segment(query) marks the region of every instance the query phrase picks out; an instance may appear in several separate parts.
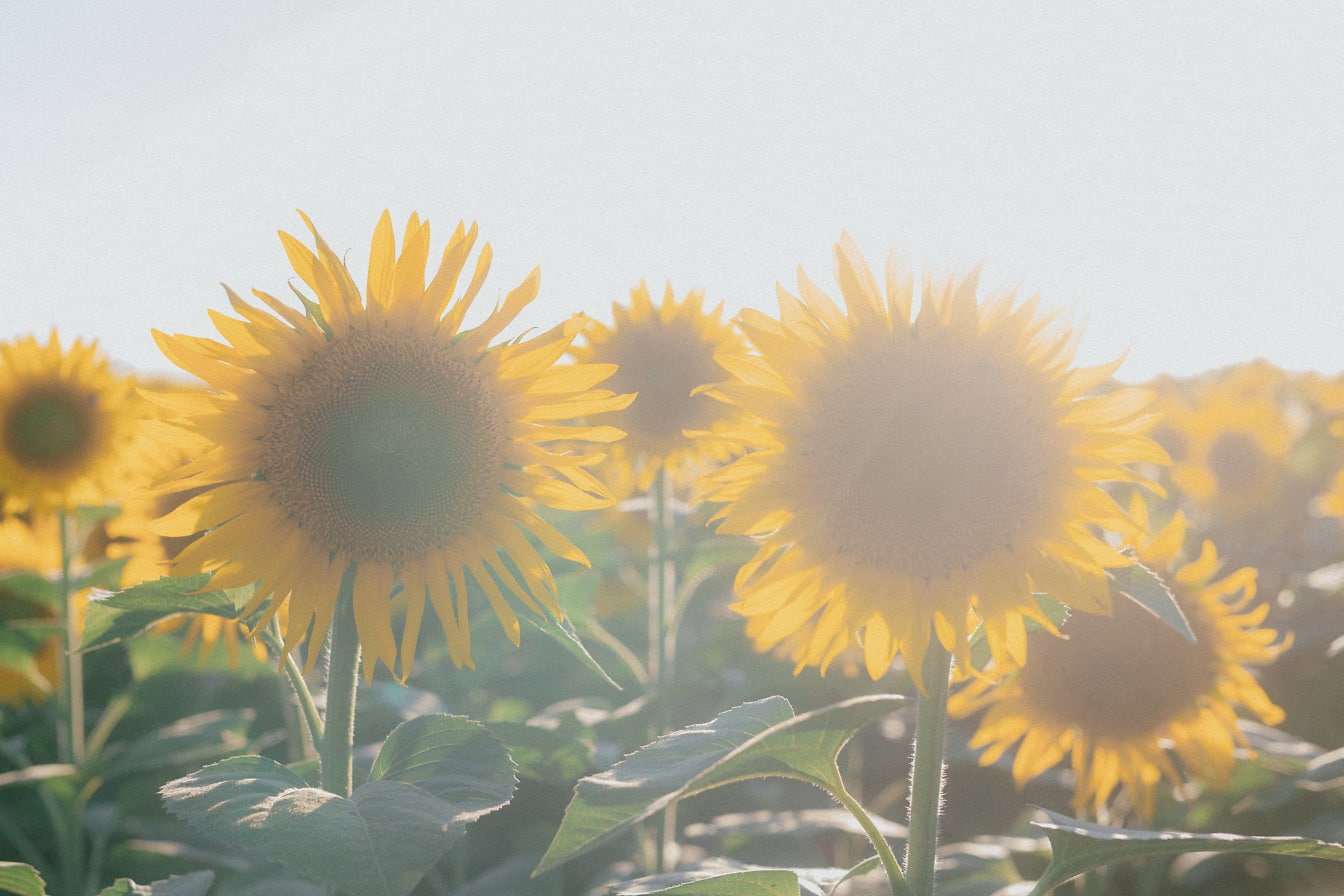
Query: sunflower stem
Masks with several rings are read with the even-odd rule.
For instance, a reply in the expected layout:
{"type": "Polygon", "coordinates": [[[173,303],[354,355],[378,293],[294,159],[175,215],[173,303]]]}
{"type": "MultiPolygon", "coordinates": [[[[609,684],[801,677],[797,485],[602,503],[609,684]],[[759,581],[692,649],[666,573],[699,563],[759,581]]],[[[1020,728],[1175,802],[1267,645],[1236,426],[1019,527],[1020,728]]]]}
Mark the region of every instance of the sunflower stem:
{"type": "Polygon", "coordinates": [[[905,875],[914,896],[930,896],[934,893],[936,856],[944,774],[944,751],[951,664],[950,652],[934,636],[924,659],[923,679],[926,692],[919,696],[914,737],[905,875]]]}
{"type": "Polygon", "coordinates": [[[360,646],[353,608],[353,589],[356,568],[352,563],[344,575],[336,603],[331,626],[325,723],[323,727],[320,752],[322,789],[343,797],[350,797],[352,790],[352,762],[355,710],[360,652],[360,646]]]}
{"type": "MultiPolygon", "coordinates": [[[[652,533],[648,579],[649,594],[649,639],[650,643],[649,674],[656,700],[657,736],[671,731],[671,716],[667,703],[674,675],[674,643],[670,625],[673,608],[675,569],[669,557],[670,530],[667,469],[661,466],[654,481],[649,510],[652,533]]],[[[656,818],[654,836],[654,874],[664,873],[670,860],[675,861],[676,803],[672,802],[656,818]]]]}
{"type": "Polygon", "coordinates": [[[833,797],[845,807],[858,822],[871,842],[886,873],[891,890],[892,896],[911,896],[911,891],[898,862],[887,840],[863,806],[841,785],[829,791],[833,797]]]}
{"type": "Polygon", "coordinates": [[[62,508],[58,513],[61,564],[60,579],[65,631],[64,638],[64,677],[60,694],[62,702],[64,727],[60,744],[62,761],[80,765],[85,756],[84,711],[84,698],[82,656],[77,650],[80,628],[80,622],[72,585],[72,562],[70,530],[71,521],[67,512],[62,508]]]}
{"type": "Polygon", "coordinates": [[[302,672],[290,651],[284,648],[278,617],[273,616],[267,629],[263,634],[263,639],[276,656],[281,658],[281,663],[304,717],[312,743],[316,745],[322,743],[324,727],[322,718],[302,672]]]}

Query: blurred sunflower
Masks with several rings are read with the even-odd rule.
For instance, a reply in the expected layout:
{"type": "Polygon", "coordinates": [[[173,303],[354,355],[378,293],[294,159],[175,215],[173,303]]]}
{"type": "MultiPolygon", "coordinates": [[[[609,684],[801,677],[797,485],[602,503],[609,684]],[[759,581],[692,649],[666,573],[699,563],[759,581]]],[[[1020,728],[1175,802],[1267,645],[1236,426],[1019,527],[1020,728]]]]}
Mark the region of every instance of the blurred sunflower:
{"type": "Polygon", "coordinates": [[[809,634],[796,666],[820,666],[822,671],[858,637],[870,677],[881,677],[899,652],[922,690],[922,659],[933,637],[965,662],[973,616],[983,620],[993,656],[1023,660],[1026,643],[1024,616],[1048,625],[1031,593],[1068,594],[1076,606],[1102,613],[1111,609],[1105,569],[1130,563],[1094,531],[1096,525],[1128,533],[1134,525],[1097,484],[1106,480],[1144,481],[1127,463],[1166,461],[1164,451],[1140,433],[1151,423],[1148,393],[1128,388],[1088,397],[1119,365],[1070,369],[1075,334],[1036,314],[1036,300],[1015,306],[1010,294],[982,306],[976,299],[977,274],[937,284],[926,277],[917,318],[913,314],[913,283],[889,262],[885,296],[853,243],[846,235],[835,248],[836,275],[845,301],[845,312],[800,272],[800,299],[779,288],[780,321],[747,309],[738,320],[760,356],[722,359],[734,377],[711,391],[749,414],[740,429],[750,452],[704,478],[701,497],[722,503],[720,531],[758,537],[760,550],[737,574],[738,613],[769,622],[754,624],[756,648],[765,651],[801,630],[809,634]]]}
{"type": "Polygon", "coordinates": [[[77,339],[64,351],[54,330],[45,346],[31,336],[0,344],[0,489],[7,501],[39,512],[82,505],[97,505],[117,499],[139,460],[135,448],[141,435],[131,396],[134,386],[132,378],[114,375],[96,344],[77,339]]]}
{"type": "MultiPolygon", "coordinates": [[[[1019,787],[1069,757],[1074,776],[1074,808],[1099,811],[1118,788],[1124,788],[1142,818],[1152,817],[1157,788],[1164,778],[1179,785],[1182,775],[1168,753],[1168,743],[1184,770],[1216,786],[1226,782],[1235,764],[1235,748],[1246,746],[1237,728],[1237,709],[1245,709],[1267,724],[1276,724],[1284,718],[1246,667],[1271,663],[1291,642],[1262,626],[1270,606],[1255,602],[1256,572],[1248,566],[1218,579],[1220,563],[1214,544],[1206,539],[1196,560],[1181,563],[1188,524],[1179,512],[1164,528],[1135,542],[1139,559],[1165,576],[1198,641],[1192,644],[1131,599],[1116,599],[1114,617],[1074,616],[1063,627],[1066,639],[1031,634],[1031,662],[1011,665],[1002,681],[972,680],[949,700],[949,715],[960,718],[985,710],[970,745],[983,750],[981,764],[990,765],[1016,744],[1012,773],[1019,787]]],[[[1144,518],[1141,502],[1133,515],[1144,518]]]]}
{"type": "Polygon", "coordinates": [[[1284,381],[1283,372],[1262,363],[1236,368],[1194,390],[1188,401],[1168,403],[1164,408],[1162,426],[1181,440],[1184,448],[1170,470],[1171,482],[1197,507],[1211,516],[1244,516],[1270,504],[1282,484],[1283,462],[1295,439],[1295,427],[1284,410],[1280,394],[1284,381]]]}
{"type": "Polygon", "coordinates": [[[731,408],[696,390],[724,379],[725,373],[715,356],[746,353],[745,342],[729,323],[721,321],[722,304],[706,311],[703,291],[693,289],[678,303],[670,282],[656,307],[645,282],[632,289],[628,306],[613,302],[611,327],[591,319],[584,332],[586,344],[572,349],[579,362],[616,364],[616,371],[606,385],[618,393],[637,393],[631,405],[610,420],[628,434],[624,440],[613,445],[602,467],[603,478],[619,499],[648,491],[660,470],[666,468],[673,486],[685,486],[706,470],[729,459],[740,446],[731,436],[734,416],[731,408]]]}
{"type": "Polygon", "coordinates": [[[156,525],[160,535],[185,537],[204,532],[173,561],[174,575],[208,569],[213,589],[259,582],[252,607],[289,605],[284,639],[291,648],[306,636],[320,644],[329,627],[343,580],[351,587],[366,680],[380,661],[394,670],[399,652],[391,622],[390,595],[399,580],[409,598],[400,645],[400,679],[409,675],[426,600],[435,608],[456,665],[470,665],[469,580],[484,593],[510,640],[519,644],[520,624],[506,593],[537,613],[560,614],[552,572],[527,536],[563,558],[586,564],[583,554],[535,511],[533,501],[561,509],[589,509],[610,503],[603,487],[587,470],[602,454],[557,454],[546,448],[551,441],[586,447],[620,438],[616,428],[564,422],[622,409],[630,398],[592,388],[614,371],[606,364],[556,366],[582,325],[575,318],[530,339],[490,343],[536,295],[540,276],[535,269],[477,328],[463,329],[463,319],[485,280],[492,254],[488,244],[481,249],[468,287],[455,303],[451,299],[478,232],[458,224],[430,283],[424,282],[430,235],[428,224],[411,215],[398,254],[390,217],[384,212],[375,229],[364,296],[343,263],[306,219],[317,252],[285,232],[279,234],[291,264],[316,297],[300,313],[260,290],[253,293],[267,308],[258,307],[227,291],[238,318],[211,313],[227,344],[208,339],[154,334],[165,355],[215,390],[206,396],[158,394],[186,429],[209,439],[211,447],[180,471],[175,487],[201,489],[156,525]]]}

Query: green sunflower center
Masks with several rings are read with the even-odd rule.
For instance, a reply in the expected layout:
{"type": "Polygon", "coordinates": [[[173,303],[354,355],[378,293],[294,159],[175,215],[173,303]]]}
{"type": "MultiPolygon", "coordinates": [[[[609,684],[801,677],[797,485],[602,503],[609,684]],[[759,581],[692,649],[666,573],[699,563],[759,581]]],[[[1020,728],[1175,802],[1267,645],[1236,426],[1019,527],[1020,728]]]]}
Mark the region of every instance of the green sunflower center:
{"type": "Polygon", "coordinates": [[[789,480],[808,497],[798,502],[799,519],[821,551],[870,571],[934,580],[970,571],[991,552],[1017,549],[1040,537],[1041,521],[1072,471],[1060,429],[1051,381],[1023,365],[1006,364],[978,356],[975,345],[907,338],[851,348],[818,377],[814,401],[784,429],[786,444],[793,445],[797,462],[789,480]]]}
{"type": "Polygon", "coordinates": [[[494,395],[474,363],[456,356],[451,346],[427,336],[366,331],[326,344],[282,390],[272,410],[273,424],[265,436],[265,475],[279,504],[318,542],[357,559],[395,561],[443,546],[471,528],[498,489],[506,429],[494,395]]]}
{"type": "Polygon", "coordinates": [[[94,395],[76,390],[61,384],[45,384],[19,397],[4,422],[4,441],[7,452],[25,467],[44,472],[61,472],[77,466],[91,453],[97,421],[96,415],[97,401],[94,395]]]}
{"type": "Polygon", "coordinates": [[[665,452],[685,442],[682,430],[707,428],[723,407],[707,396],[690,394],[697,387],[722,380],[725,375],[713,359],[714,346],[689,321],[677,321],[667,324],[656,321],[635,322],[613,333],[610,339],[596,350],[593,360],[620,365],[603,386],[617,393],[638,393],[637,399],[621,414],[617,425],[627,431],[629,443],[639,450],[665,452]]]}
{"type": "Polygon", "coordinates": [[[1268,471],[1268,459],[1255,439],[1248,433],[1237,431],[1228,431],[1219,435],[1209,448],[1208,465],[1216,478],[1220,489],[1234,491],[1252,488],[1263,481],[1268,471]]]}
{"type": "Polygon", "coordinates": [[[1200,643],[1191,644],[1158,619],[1127,598],[1116,599],[1112,618],[1079,613],[1069,619],[1063,630],[1067,640],[1044,634],[1030,636],[1029,659],[1021,674],[1023,697],[1036,711],[1061,724],[1075,727],[1094,737],[1128,738],[1151,735],[1178,717],[1196,708],[1201,696],[1214,690],[1219,664],[1209,639],[1217,636],[1187,601],[1190,624],[1200,643]]]}

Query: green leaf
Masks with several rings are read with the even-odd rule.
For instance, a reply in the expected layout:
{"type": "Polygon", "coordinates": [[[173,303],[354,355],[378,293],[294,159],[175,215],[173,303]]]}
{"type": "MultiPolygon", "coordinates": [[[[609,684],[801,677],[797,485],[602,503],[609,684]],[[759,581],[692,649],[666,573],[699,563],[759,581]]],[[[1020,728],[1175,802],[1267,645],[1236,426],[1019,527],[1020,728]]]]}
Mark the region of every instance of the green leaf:
{"type": "Polygon", "coordinates": [[[118,878],[113,885],[100,891],[98,896],[205,896],[214,882],[214,872],[203,870],[182,875],[178,875],[146,885],[139,885],[127,878],[118,878]]]}
{"type": "Polygon", "coordinates": [[[596,674],[617,691],[623,689],[606,671],[591,654],[581,640],[569,616],[557,621],[548,615],[543,617],[529,612],[520,617],[533,626],[553,639],[567,652],[596,674]]]}
{"type": "Polygon", "coordinates": [[[99,775],[105,779],[112,780],[141,774],[148,770],[172,766],[189,767],[242,751],[247,745],[246,731],[256,716],[253,709],[237,710],[215,710],[186,717],[151,732],[127,744],[118,744],[103,751],[99,757],[99,775]]]}
{"type": "Polygon", "coordinates": [[[636,881],[616,889],[617,896],[800,896],[799,878],[793,871],[773,869],[734,871],[712,876],[697,876],[693,873],[678,873],[659,875],[636,881]]]}
{"type": "Polygon", "coordinates": [[[412,720],[393,730],[375,762],[369,781],[356,788],[349,799],[307,785],[298,774],[265,757],[251,756],[227,759],[165,785],[160,791],[169,810],[197,828],[230,845],[281,862],[307,878],[336,890],[360,896],[406,896],[472,820],[507,803],[513,792],[513,768],[506,751],[477,722],[441,714],[412,720]]]}
{"type": "Polygon", "coordinates": [[[14,894],[18,896],[46,896],[45,883],[39,872],[33,866],[22,863],[4,861],[0,861],[0,892],[14,894]]]}
{"type": "Polygon", "coordinates": [[[86,574],[75,579],[72,583],[73,590],[96,589],[108,591],[115,591],[120,588],[123,571],[128,562],[128,558],[121,558],[101,563],[86,574]]]}
{"type": "Polygon", "coordinates": [[[1134,601],[1154,615],[1191,643],[1196,643],[1196,638],[1185,616],[1168,587],[1155,573],[1136,561],[1130,566],[1107,571],[1116,590],[1134,601]]]}
{"type": "Polygon", "coordinates": [[[1048,822],[1034,821],[1035,825],[1044,829],[1051,843],[1052,856],[1049,864],[1031,892],[1031,896],[1044,896],[1054,888],[1080,874],[1120,860],[1173,855],[1190,852],[1218,852],[1276,854],[1344,861],[1344,845],[1298,837],[1245,836],[1219,833],[1203,834],[1164,831],[1160,832],[1115,828],[1078,820],[1040,809],[1049,818],[1048,822]]]}
{"type": "Polygon", "coordinates": [[[210,575],[201,575],[178,578],[165,578],[139,584],[125,590],[89,601],[80,651],[87,651],[102,647],[139,634],[161,619],[183,612],[207,613],[230,619],[237,618],[252,596],[253,587],[201,592],[208,583],[210,575]]]}
{"type": "Polygon", "coordinates": [[[412,785],[453,805],[456,819],[464,824],[508,804],[517,785],[514,764],[507,751],[482,724],[461,716],[436,714],[412,719],[396,727],[384,742],[369,774],[369,782],[386,781],[412,785]]]}
{"type": "Polygon", "coordinates": [[[24,571],[0,577],[0,593],[8,606],[18,602],[59,610],[62,605],[61,589],[58,583],[38,574],[24,571]]]}
{"type": "Polygon", "coordinates": [[[114,519],[122,513],[119,505],[111,504],[109,505],[80,505],[75,508],[74,515],[76,521],[81,527],[108,520],[114,519]]]}
{"type": "Polygon", "coordinates": [[[835,757],[857,731],[895,709],[905,698],[886,694],[856,698],[795,717],[788,701],[778,695],[727,710],[711,722],[673,732],[644,747],[603,772],[580,780],[555,837],[533,874],[538,874],[593,848],[675,801],[728,783],[756,777],[786,777],[806,781],[833,793],[841,785],[835,757]]]}
{"type": "Polygon", "coordinates": [[[488,722],[488,729],[502,742],[517,765],[519,776],[532,780],[550,783],[572,781],[592,770],[594,749],[591,732],[571,715],[559,721],[559,726],[552,728],[514,722],[488,722]]]}

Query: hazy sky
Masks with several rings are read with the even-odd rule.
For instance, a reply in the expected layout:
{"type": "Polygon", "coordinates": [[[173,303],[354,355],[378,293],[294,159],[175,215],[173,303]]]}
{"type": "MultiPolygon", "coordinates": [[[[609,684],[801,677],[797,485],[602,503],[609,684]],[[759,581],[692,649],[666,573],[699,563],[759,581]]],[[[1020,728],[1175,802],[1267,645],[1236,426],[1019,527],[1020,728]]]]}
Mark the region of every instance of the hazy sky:
{"type": "Polygon", "coordinates": [[[150,328],[213,336],[206,309],[226,307],[220,282],[284,294],[291,274],[274,231],[302,229],[296,208],[304,209],[362,279],[372,227],[384,207],[400,225],[415,210],[435,224],[435,256],[458,219],[477,220],[496,257],[483,297],[499,298],[539,264],[543,290],[523,323],[545,327],[580,309],[603,317],[639,280],[705,289],[711,301],[773,309],[775,282],[792,286],[798,264],[835,295],[829,247],[848,230],[877,267],[893,247],[915,267],[946,273],[983,261],[986,290],[1016,287],[1086,324],[1079,362],[1096,363],[1130,351],[1120,376],[1136,381],[1161,371],[1184,374],[1262,356],[1294,370],[1344,371],[1344,3],[958,4],[727,2],[348,3],[202,2],[0,3],[0,340],[50,330],[98,339],[115,361],[146,372],[170,369],[151,341],[150,328]]]}

